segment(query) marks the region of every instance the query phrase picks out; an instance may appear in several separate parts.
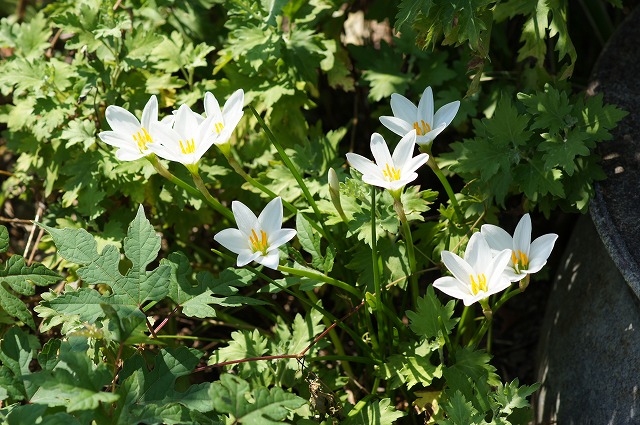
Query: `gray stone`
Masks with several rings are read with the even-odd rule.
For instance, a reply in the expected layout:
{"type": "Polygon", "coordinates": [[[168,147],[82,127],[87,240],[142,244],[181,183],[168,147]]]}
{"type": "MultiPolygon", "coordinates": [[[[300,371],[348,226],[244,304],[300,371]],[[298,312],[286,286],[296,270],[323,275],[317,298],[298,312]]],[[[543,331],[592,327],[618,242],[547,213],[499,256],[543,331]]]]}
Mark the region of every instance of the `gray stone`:
{"type": "Polygon", "coordinates": [[[607,179],[596,186],[595,197],[590,206],[591,218],[582,217],[576,226],[552,290],[542,330],[538,359],[538,380],[543,384],[536,400],[536,422],[543,424],[640,424],[640,112],[640,8],[636,8],[608,43],[599,60],[592,79],[591,91],[604,94],[605,102],[614,104],[629,112],[614,132],[614,139],[599,146],[607,179]]]}

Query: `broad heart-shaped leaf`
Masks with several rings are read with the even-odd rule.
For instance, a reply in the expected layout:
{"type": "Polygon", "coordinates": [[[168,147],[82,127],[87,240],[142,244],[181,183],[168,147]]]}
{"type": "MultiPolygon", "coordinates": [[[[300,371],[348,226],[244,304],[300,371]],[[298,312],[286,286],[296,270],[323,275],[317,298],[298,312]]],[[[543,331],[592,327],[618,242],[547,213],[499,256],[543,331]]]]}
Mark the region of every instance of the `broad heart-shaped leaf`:
{"type": "Polygon", "coordinates": [[[237,423],[241,423],[245,425],[276,425],[281,423],[291,411],[297,409],[308,402],[294,394],[285,391],[279,387],[275,387],[270,390],[264,387],[255,387],[251,390],[249,383],[234,375],[224,374],[219,381],[213,383],[210,388],[209,395],[217,412],[229,415],[237,423]]]}
{"type": "Polygon", "coordinates": [[[340,423],[343,425],[360,425],[364,424],[371,425],[391,425],[398,419],[406,415],[406,413],[396,410],[392,405],[391,407],[390,399],[386,398],[381,400],[376,400],[358,409],[358,405],[349,413],[347,419],[340,423]]]}
{"type": "Polygon", "coordinates": [[[67,341],[61,343],[59,360],[51,371],[43,371],[29,375],[25,379],[39,388],[30,399],[30,403],[46,404],[50,406],[64,406],[68,412],[97,409],[103,403],[113,403],[119,399],[119,395],[103,391],[104,387],[111,382],[113,375],[105,363],[95,364],[87,354],[85,350],[77,350],[67,341]]]}
{"type": "Polygon", "coordinates": [[[144,211],[141,205],[134,220],[129,226],[124,243],[125,255],[133,264],[124,276],[119,272],[120,253],[114,245],[108,245],[98,254],[96,240],[83,229],[55,229],[42,225],[51,235],[62,258],[84,266],[78,269],[78,275],[89,285],[108,284],[113,292],[110,296],[104,296],[93,290],[87,289],[65,293],[53,300],[41,304],[46,307],[51,307],[64,314],[80,314],[82,320],[93,321],[104,315],[100,303],[141,307],[145,302],[162,300],[169,292],[171,269],[169,265],[164,264],[151,271],[145,270],[149,263],[154,260],[160,247],[160,238],[144,215],[144,211]]]}
{"type": "Polygon", "coordinates": [[[156,356],[151,371],[139,354],[127,359],[120,374],[120,380],[124,382],[117,393],[122,397],[124,405],[115,422],[119,424],[144,423],[192,423],[191,412],[210,412],[213,408],[209,395],[209,383],[204,383],[192,385],[183,393],[175,389],[176,379],[191,373],[200,360],[201,353],[196,350],[182,347],[164,349],[156,356]]]}
{"type": "Polygon", "coordinates": [[[459,319],[452,319],[455,302],[452,300],[445,305],[438,299],[431,284],[427,289],[425,296],[416,300],[417,305],[415,311],[407,311],[406,314],[409,319],[411,330],[420,336],[429,339],[440,337],[443,329],[449,334],[459,319]]]}
{"type": "Polygon", "coordinates": [[[40,348],[40,344],[35,336],[26,333],[17,327],[12,327],[4,334],[0,344],[0,387],[4,388],[9,396],[14,400],[28,400],[37,388],[28,382],[24,381],[24,377],[31,374],[29,367],[34,355],[35,351],[40,348]]]}

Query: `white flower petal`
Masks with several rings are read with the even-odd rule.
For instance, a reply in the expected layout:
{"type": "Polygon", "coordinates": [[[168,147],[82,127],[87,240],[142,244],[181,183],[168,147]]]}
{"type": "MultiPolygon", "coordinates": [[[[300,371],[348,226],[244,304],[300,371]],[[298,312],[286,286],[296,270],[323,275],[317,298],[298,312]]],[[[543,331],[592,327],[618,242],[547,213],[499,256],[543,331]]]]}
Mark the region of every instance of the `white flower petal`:
{"type": "Polygon", "coordinates": [[[497,226],[489,224],[484,224],[481,228],[481,232],[487,242],[492,250],[496,250],[501,251],[505,249],[513,249],[514,246],[513,239],[505,230],[497,226]]]}
{"type": "Polygon", "coordinates": [[[392,161],[395,167],[395,168],[404,170],[404,165],[412,158],[415,147],[416,134],[415,129],[403,136],[402,138],[394,150],[392,157],[392,161]]]}
{"type": "Polygon", "coordinates": [[[402,171],[403,175],[406,173],[413,173],[419,168],[423,165],[428,162],[429,155],[425,153],[422,153],[412,158],[404,164],[402,171]]]}
{"type": "Polygon", "coordinates": [[[221,121],[222,115],[223,115],[218,102],[215,96],[210,92],[205,92],[204,103],[205,114],[207,118],[212,117],[219,118],[216,120],[221,121]]]}
{"type": "Polygon", "coordinates": [[[370,146],[371,151],[374,157],[376,163],[379,168],[385,168],[387,164],[393,167],[393,161],[390,153],[387,144],[384,139],[381,135],[377,133],[373,133],[371,137],[370,146]]]}
{"type": "Polygon", "coordinates": [[[493,259],[490,248],[484,237],[480,232],[476,232],[471,237],[466,248],[464,256],[464,261],[468,263],[477,273],[486,273],[493,259]]]}
{"type": "Polygon", "coordinates": [[[443,251],[441,254],[441,258],[448,270],[452,273],[455,278],[465,284],[470,286],[470,276],[476,274],[472,267],[467,262],[457,255],[451,252],[447,251],[443,251]]]}
{"type": "Polygon", "coordinates": [[[105,143],[112,146],[122,148],[128,148],[133,150],[134,148],[138,150],[136,144],[131,137],[127,137],[120,133],[113,131],[105,131],[98,134],[98,137],[105,143]]]}
{"type": "Polygon", "coordinates": [[[281,197],[276,197],[267,204],[257,219],[259,223],[260,229],[264,231],[269,237],[281,229],[283,217],[283,209],[281,197]]]}
{"type": "Polygon", "coordinates": [[[145,106],[142,114],[141,123],[142,127],[143,127],[149,131],[151,126],[151,122],[158,122],[158,104],[156,96],[152,95],[149,100],[145,106]]]}
{"type": "Polygon", "coordinates": [[[421,136],[417,136],[416,143],[419,145],[429,145],[446,127],[443,125],[436,127],[427,133],[421,136]]]}
{"type": "Polygon", "coordinates": [[[298,232],[294,229],[288,229],[284,228],[286,229],[281,229],[269,234],[268,241],[269,246],[267,250],[269,252],[275,249],[291,240],[298,232]]]}
{"type": "Polygon", "coordinates": [[[139,159],[146,156],[138,150],[134,150],[130,148],[121,148],[116,151],[116,158],[120,161],[131,161],[139,159]]]}
{"type": "Polygon", "coordinates": [[[396,134],[403,136],[410,131],[415,129],[412,124],[399,118],[392,116],[380,116],[380,121],[383,125],[396,134]]]}
{"type": "Polygon", "coordinates": [[[380,177],[379,177],[372,175],[363,175],[362,178],[363,182],[364,182],[370,185],[376,186],[387,189],[394,190],[392,187],[392,183],[380,177]]]}
{"type": "Polygon", "coordinates": [[[252,229],[256,229],[259,227],[258,220],[254,213],[245,205],[239,201],[232,201],[232,210],[239,230],[247,235],[250,235],[252,229]]]}
{"type": "Polygon", "coordinates": [[[551,233],[552,234],[546,234],[535,239],[531,244],[529,252],[529,258],[532,263],[533,260],[542,259],[546,261],[550,255],[550,254],[559,235],[551,233]]]}
{"type": "Polygon", "coordinates": [[[182,104],[178,110],[173,128],[180,136],[182,140],[196,139],[197,135],[197,131],[201,122],[203,121],[202,117],[191,110],[188,105],[182,104]]]}
{"type": "Polygon", "coordinates": [[[141,124],[135,116],[125,109],[121,107],[113,105],[107,107],[105,114],[105,117],[112,130],[113,130],[124,135],[135,135],[141,128],[141,124]]]}
{"type": "Polygon", "coordinates": [[[152,124],[151,129],[154,139],[154,143],[148,144],[146,147],[160,157],[172,161],[185,163],[186,159],[185,155],[181,152],[179,143],[180,139],[180,135],[171,128],[166,125],[157,122],[152,124]]]}
{"type": "Polygon", "coordinates": [[[432,88],[429,85],[424,91],[420,99],[417,112],[417,116],[416,120],[420,124],[419,120],[424,120],[429,126],[431,129],[434,125],[434,104],[432,88]]]}
{"type": "Polygon", "coordinates": [[[214,235],[214,240],[219,243],[226,248],[233,252],[237,254],[247,250],[251,251],[249,241],[244,233],[237,229],[229,228],[221,231],[214,235]]]}
{"type": "Polygon", "coordinates": [[[531,238],[532,226],[530,216],[529,214],[525,214],[520,220],[514,232],[513,239],[513,249],[525,253],[528,257],[531,243],[531,238]]]}
{"type": "Polygon", "coordinates": [[[253,261],[259,262],[260,258],[262,255],[261,251],[253,252],[250,250],[245,250],[238,254],[237,261],[237,267],[242,267],[248,264],[253,261]]]}
{"type": "Polygon", "coordinates": [[[436,279],[433,284],[433,287],[452,297],[459,299],[463,299],[468,297],[471,293],[468,287],[457,279],[449,276],[446,276],[436,279]]]}
{"type": "Polygon", "coordinates": [[[394,92],[391,96],[391,106],[394,116],[403,120],[409,123],[415,122],[418,112],[418,108],[409,100],[405,97],[394,92]]]}
{"type": "Polygon", "coordinates": [[[490,286],[492,285],[495,280],[500,278],[500,276],[507,270],[512,268],[507,266],[510,261],[512,251],[510,249],[506,249],[499,252],[494,258],[490,260],[485,269],[486,276],[490,286]]]}
{"type": "Polygon", "coordinates": [[[455,101],[447,104],[438,109],[438,110],[435,114],[433,123],[435,127],[443,125],[446,127],[452,122],[459,109],[460,103],[459,101],[455,101]]]}
{"type": "Polygon", "coordinates": [[[244,92],[242,89],[238,89],[232,94],[226,102],[223,109],[222,113],[225,118],[225,125],[227,125],[227,116],[236,115],[242,111],[244,103],[244,92]]]}
{"type": "Polygon", "coordinates": [[[346,158],[350,165],[364,175],[374,175],[379,173],[379,169],[375,163],[364,157],[358,154],[352,153],[347,153],[346,158]]]}
{"type": "Polygon", "coordinates": [[[261,256],[254,260],[257,262],[265,266],[274,270],[278,270],[279,260],[279,252],[280,251],[276,250],[269,253],[265,256],[261,256]]]}

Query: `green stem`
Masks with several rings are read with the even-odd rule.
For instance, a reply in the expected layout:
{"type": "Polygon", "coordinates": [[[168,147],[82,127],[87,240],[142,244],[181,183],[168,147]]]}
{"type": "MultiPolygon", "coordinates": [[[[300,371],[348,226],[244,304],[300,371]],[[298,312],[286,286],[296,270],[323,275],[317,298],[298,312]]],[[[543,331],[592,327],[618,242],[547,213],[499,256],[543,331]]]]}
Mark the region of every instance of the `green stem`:
{"type": "Polygon", "coordinates": [[[213,208],[224,216],[231,221],[235,221],[235,218],[233,214],[229,209],[225,207],[217,200],[211,195],[200,176],[196,166],[191,167],[187,167],[192,175],[193,180],[198,190],[203,194],[205,198],[208,202],[213,208]]]}
{"type": "Polygon", "coordinates": [[[350,293],[355,296],[359,299],[363,299],[363,295],[356,289],[350,285],[345,282],[341,281],[317,272],[310,270],[306,270],[293,268],[285,266],[279,265],[278,270],[282,272],[298,276],[305,277],[317,280],[339,288],[345,291],[350,293]]]}
{"type": "Polygon", "coordinates": [[[446,177],[442,172],[434,158],[430,153],[429,159],[427,163],[433,171],[443,186],[452,205],[455,211],[459,221],[462,226],[464,217],[461,211],[460,207],[453,191],[446,177]]]}
{"type": "MultiPolygon", "coordinates": [[[[242,169],[242,167],[229,151],[220,149],[227,159],[229,164],[234,170],[238,174],[246,181],[269,196],[272,199],[278,196],[274,192],[252,177],[242,169]]],[[[325,229],[321,227],[313,220],[307,220],[322,236],[329,240],[328,235],[324,230],[325,229]]],[[[282,205],[293,214],[297,214],[299,211],[296,207],[282,198],[282,205]]]]}
{"type": "MultiPolygon", "coordinates": [[[[311,302],[304,298],[299,297],[296,293],[284,287],[274,280],[251,266],[245,266],[245,268],[252,272],[252,273],[277,287],[283,291],[294,297],[307,306],[320,312],[323,316],[327,317],[332,321],[337,323],[339,327],[349,334],[356,344],[365,351],[370,351],[370,349],[354,331],[326,310],[320,306],[311,302]]],[[[212,248],[211,251],[215,254],[229,261],[235,262],[234,258],[222,252],[212,248]]]]}
{"type": "Polygon", "coordinates": [[[376,217],[376,188],[371,185],[371,246],[372,258],[373,274],[376,308],[376,317],[378,324],[378,340],[381,345],[384,340],[384,328],[382,302],[382,295],[377,250],[377,240],[376,217]]]}
{"type": "MultiPolygon", "coordinates": [[[[344,348],[340,339],[337,333],[334,328],[329,331],[329,336],[339,356],[345,357],[345,359],[341,364],[348,376],[355,380],[355,376],[348,360],[346,360],[346,354],[344,348]]],[[[319,300],[313,291],[305,291],[309,299],[313,304],[318,305],[320,301],[319,300]]],[[[332,326],[334,322],[333,322],[327,317],[323,315],[323,321],[324,325],[328,328],[332,326]]]]}
{"type": "Polygon", "coordinates": [[[292,174],[296,180],[305,197],[315,213],[317,220],[324,227],[324,221],[315,201],[308,189],[297,169],[291,161],[283,148],[257,111],[250,105],[248,106],[267,135],[267,136],[276,148],[282,161],[292,174]]]}
{"type": "Polygon", "coordinates": [[[418,280],[417,281],[415,254],[414,246],[410,227],[404,211],[404,207],[401,200],[401,196],[399,193],[398,196],[394,198],[394,209],[398,215],[400,222],[401,222],[406,245],[409,264],[409,282],[411,293],[412,301],[411,305],[415,305],[417,299],[419,295],[418,280]]]}
{"type": "Polygon", "coordinates": [[[234,222],[235,220],[233,214],[216,200],[209,194],[207,198],[208,191],[204,193],[198,190],[174,175],[166,168],[161,164],[158,158],[154,153],[145,157],[153,166],[159,174],[179,187],[183,189],[188,193],[203,200],[211,207],[217,210],[227,218],[234,222]]]}

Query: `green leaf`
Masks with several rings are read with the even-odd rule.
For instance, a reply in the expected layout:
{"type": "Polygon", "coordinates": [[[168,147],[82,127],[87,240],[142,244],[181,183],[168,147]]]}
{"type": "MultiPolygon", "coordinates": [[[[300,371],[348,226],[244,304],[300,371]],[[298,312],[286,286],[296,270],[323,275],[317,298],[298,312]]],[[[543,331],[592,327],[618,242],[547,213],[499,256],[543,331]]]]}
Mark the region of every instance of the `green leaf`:
{"type": "Polygon", "coordinates": [[[9,315],[16,318],[35,330],[35,324],[30,309],[26,306],[24,302],[10,291],[6,283],[2,283],[0,286],[0,307],[9,315]]]}
{"type": "MultiPolygon", "coordinates": [[[[215,364],[230,361],[260,357],[267,353],[268,347],[268,342],[265,336],[257,329],[250,331],[245,330],[233,332],[227,346],[216,350],[209,358],[208,364],[215,364]]],[[[268,361],[251,361],[231,366],[239,369],[240,375],[246,378],[264,372],[269,366],[268,361]]]]}
{"type": "Polygon", "coordinates": [[[460,391],[456,391],[452,397],[448,401],[448,402],[441,405],[447,414],[447,418],[438,422],[440,423],[449,425],[468,424],[470,425],[484,423],[482,414],[475,408],[471,402],[467,401],[464,396],[460,391]]]}
{"type": "Polygon", "coordinates": [[[539,383],[529,386],[519,386],[519,381],[516,377],[511,383],[499,383],[499,384],[495,392],[495,400],[498,405],[501,406],[501,413],[508,415],[512,413],[516,409],[531,407],[527,398],[541,387],[539,383]]]}
{"type": "Polygon", "coordinates": [[[568,120],[573,109],[568,97],[567,92],[558,90],[547,84],[543,92],[538,92],[534,95],[529,95],[522,93],[518,93],[517,97],[527,108],[528,112],[537,117],[529,128],[534,129],[548,129],[549,133],[555,134],[568,125],[568,120]]]}
{"type": "Polygon", "coordinates": [[[406,384],[408,390],[419,384],[427,388],[432,383],[434,378],[442,378],[442,365],[433,365],[429,360],[429,356],[423,356],[400,354],[398,355],[393,355],[387,358],[387,362],[380,367],[380,376],[387,381],[390,389],[396,389],[406,384]]]}
{"type": "Polygon", "coordinates": [[[23,295],[33,295],[35,291],[32,285],[45,286],[55,283],[61,279],[58,274],[50,270],[45,266],[39,263],[34,263],[28,267],[24,258],[19,255],[14,255],[6,261],[4,269],[0,270],[0,281],[8,283],[13,290],[23,295]]]}
{"type": "Polygon", "coordinates": [[[67,127],[62,132],[60,138],[67,141],[66,146],[70,147],[76,144],[81,144],[84,151],[87,151],[96,141],[96,126],[92,121],[84,119],[76,119],[67,123],[67,127]]]}
{"type": "Polygon", "coordinates": [[[275,425],[280,423],[293,411],[304,405],[307,401],[278,387],[271,388],[259,387],[250,388],[249,383],[236,376],[224,373],[219,381],[212,383],[209,393],[215,409],[218,413],[228,414],[237,423],[248,425],[275,425]]]}
{"type": "Polygon", "coordinates": [[[391,425],[398,419],[406,415],[405,412],[398,411],[393,407],[391,405],[390,399],[386,398],[381,400],[376,400],[363,406],[361,406],[362,401],[349,413],[347,419],[341,422],[344,425],[360,425],[364,424],[373,425],[391,425]]]}
{"type": "Polygon", "coordinates": [[[9,247],[9,235],[8,230],[5,226],[1,225],[0,226],[0,253],[4,253],[8,251],[9,247]]]}
{"type": "Polygon", "coordinates": [[[443,329],[449,334],[459,319],[452,318],[455,306],[455,302],[452,300],[445,305],[442,304],[435,294],[434,287],[430,285],[427,289],[426,296],[416,299],[416,311],[407,311],[406,314],[409,319],[411,330],[418,335],[427,339],[437,338],[441,338],[443,329]]]}
{"type": "Polygon", "coordinates": [[[4,334],[0,344],[0,381],[7,390],[13,399],[18,400],[29,400],[36,388],[23,379],[31,374],[30,365],[36,351],[40,346],[38,339],[34,336],[26,333],[17,327],[12,327],[4,334]]]}
{"type": "Polygon", "coordinates": [[[573,130],[566,133],[565,138],[558,134],[552,134],[546,133],[540,134],[545,141],[540,144],[538,148],[546,153],[542,156],[545,161],[544,166],[546,170],[555,169],[563,169],[569,176],[573,175],[575,168],[575,158],[578,156],[587,156],[591,153],[588,147],[583,143],[588,139],[588,135],[581,131],[573,130]]]}
{"type": "Polygon", "coordinates": [[[120,253],[114,245],[108,245],[98,254],[96,240],[83,229],[66,229],[58,230],[42,225],[52,236],[61,256],[67,260],[81,264],[77,273],[86,283],[91,285],[106,284],[110,286],[113,294],[105,296],[99,294],[94,290],[83,288],[77,291],[67,291],[55,299],[40,303],[45,307],[54,308],[64,314],[80,314],[82,319],[92,322],[105,313],[99,304],[126,305],[138,308],[148,301],[158,301],[166,297],[169,291],[171,267],[165,263],[150,272],[145,269],[154,260],[160,247],[160,239],[144,215],[144,210],[140,207],[135,218],[128,228],[127,236],[123,242],[125,255],[133,264],[124,276],[120,272],[120,253]]]}
{"type": "Polygon", "coordinates": [[[26,380],[36,385],[38,389],[31,398],[31,403],[47,404],[51,406],[64,406],[68,412],[97,409],[103,403],[113,403],[119,399],[119,395],[107,392],[102,389],[114,379],[112,373],[105,363],[94,364],[85,352],[74,351],[73,347],[67,342],[63,342],[60,349],[59,360],[52,371],[45,371],[29,375],[26,380]]]}

